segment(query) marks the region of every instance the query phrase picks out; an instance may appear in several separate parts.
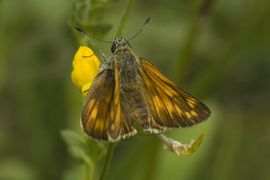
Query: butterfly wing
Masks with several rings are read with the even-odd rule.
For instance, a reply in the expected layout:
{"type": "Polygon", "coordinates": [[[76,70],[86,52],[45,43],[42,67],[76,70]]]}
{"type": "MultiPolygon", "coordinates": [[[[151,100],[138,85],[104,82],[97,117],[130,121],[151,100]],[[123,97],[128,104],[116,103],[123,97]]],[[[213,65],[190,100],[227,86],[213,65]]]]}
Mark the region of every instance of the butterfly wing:
{"type": "Polygon", "coordinates": [[[115,72],[109,69],[107,69],[100,72],[95,79],[89,91],[84,104],[81,119],[83,128],[86,134],[96,139],[101,140],[116,141],[122,138],[136,134],[136,130],[129,124],[124,114],[122,113],[119,93],[119,84],[115,78],[115,72]]]}
{"type": "MultiPolygon", "coordinates": [[[[154,120],[159,126],[163,127],[163,131],[167,128],[177,127],[181,126],[182,127],[191,126],[200,122],[208,118],[210,114],[210,110],[203,103],[180,88],[179,88],[174,84],[167,78],[153,65],[144,58],[140,58],[141,66],[140,73],[145,85],[146,90],[148,97],[148,102],[151,113],[154,120]]],[[[160,128],[152,127],[158,131],[160,131],[160,128]]]]}

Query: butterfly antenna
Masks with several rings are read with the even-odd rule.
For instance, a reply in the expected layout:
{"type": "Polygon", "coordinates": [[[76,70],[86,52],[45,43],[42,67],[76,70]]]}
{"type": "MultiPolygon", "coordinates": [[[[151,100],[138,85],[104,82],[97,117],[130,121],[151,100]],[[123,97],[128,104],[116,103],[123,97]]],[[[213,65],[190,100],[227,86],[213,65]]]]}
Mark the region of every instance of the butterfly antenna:
{"type": "Polygon", "coordinates": [[[140,35],[140,33],[143,29],[145,26],[146,25],[150,22],[150,17],[148,17],[145,21],[141,28],[127,41],[130,41],[135,38],[139,33],[140,35]]]}
{"type": "Polygon", "coordinates": [[[112,44],[110,43],[113,43],[111,41],[107,41],[102,39],[100,39],[85,31],[81,28],[76,26],[74,26],[74,30],[75,29],[79,32],[84,34],[92,38],[93,39],[103,42],[112,44]]]}

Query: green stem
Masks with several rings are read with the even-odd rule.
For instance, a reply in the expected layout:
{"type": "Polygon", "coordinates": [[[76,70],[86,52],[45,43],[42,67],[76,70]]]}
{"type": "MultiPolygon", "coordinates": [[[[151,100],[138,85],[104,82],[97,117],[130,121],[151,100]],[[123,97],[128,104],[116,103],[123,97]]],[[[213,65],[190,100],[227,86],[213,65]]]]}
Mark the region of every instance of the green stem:
{"type": "Polygon", "coordinates": [[[0,40],[1,38],[0,47],[0,60],[1,58],[0,65],[0,90],[1,90],[5,80],[6,70],[5,65],[6,67],[7,62],[5,57],[6,53],[6,49],[7,49],[5,45],[6,43],[6,39],[4,33],[5,33],[4,28],[4,23],[5,25],[3,14],[4,14],[3,11],[4,7],[3,2],[4,1],[0,0],[0,40]]]}
{"type": "Polygon", "coordinates": [[[120,37],[122,34],[124,28],[126,24],[126,22],[128,18],[128,16],[131,10],[132,5],[133,5],[134,0],[128,0],[128,1],[123,14],[116,34],[116,37],[120,37]]]}
{"type": "Polygon", "coordinates": [[[190,60],[192,56],[194,49],[195,43],[197,39],[199,31],[198,32],[199,26],[198,28],[199,23],[197,14],[198,8],[197,8],[199,1],[197,0],[193,2],[192,9],[192,15],[190,19],[190,23],[188,29],[185,41],[182,47],[180,47],[178,57],[173,69],[173,74],[175,78],[174,80],[178,83],[182,83],[183,79],[185,78],[186,72],[190,63],[190,60]]]}
{"type": "Polygon", "coordinates": [[[181,83],[185,77],[187,69],[188,69],[189,63],[194,50],[195,41],[196,41],[198,34],[198,22],[196,18],[194,17],[190,25],[188,33],[186,39],[182,48],[180,48],[178,57],[176,63],[178,64],[174,65],[173,74],[176,79],[174,80],[178,83],[181,83]]]}
{"type": "Polygon", "coordinates": [[[90,164],[86,164],[85,168],[86,166],[86,180],[91,180],[92,176],[91,177],[92,173],[91,170],[92,168],[88,165],[90,164]]]}
{"type": "Polygon", "coordinates": [[[151,157],[147,162],[146,160],[147,165],[144,171],[144,177],[141,179],[146,180],[153,180],[155,179],[159,161],[160,153],[161,152],[160,149],[162,149],[161,143],[158,141],[154,141],[150,143],[152,148],[151,148],[150,152],[147,153],[149,157],[151,157]]]}
{"type": "Polygon", "coordinates": [[[174,81],[178,83],[181,83],[185,77],[187,70],[188,69],[191,62],[192,56],[194,54],[194,50],[197,39],[200,34],[201,26],[203,25],[202,20],[205,19],[210,12],[212,5],[214,2],[214,0],[195,0],[193,5],[192,6],[192,15],[186,38],[183,46],[179,50],[179,54],[176,63],[178,64],[174,64],[173,69],[173,77],[175,77],[174,81]]]}
{"type": "Polygon", "coordinates": [[[100,175],[100,180],[104,180],[108,169],[110,164],[110,162],[112,158],[113,152],[116,145],[116,143],[110,143],[108,147],[107,152],[105,158],[104,164],[100,175]]]}

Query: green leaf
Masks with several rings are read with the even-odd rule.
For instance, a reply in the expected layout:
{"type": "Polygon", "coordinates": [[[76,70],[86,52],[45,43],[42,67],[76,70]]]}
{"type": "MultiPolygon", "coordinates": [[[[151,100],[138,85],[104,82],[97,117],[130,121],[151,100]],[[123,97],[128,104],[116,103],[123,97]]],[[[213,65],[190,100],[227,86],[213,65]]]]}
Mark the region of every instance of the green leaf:
{"type": "Polygon", "coordinates": [[[69,153],[76,159],[83,162],[89,164],[87,165],[91,165],[99,160],[104,156],[106,148],[105,147],[102,143],[98,142],[79,134],[71,130],[63,130],[62,129],[61,134],[64,140],[68,147],[69,153]]]}
{"type": "Polygon", "coordinates": [[[204,136],[203,132],[195,141],[191,142],[191,143],[184,155],[192,155],[199,147],[204,137],[204,136]]]}
{"type": "Polygon", "coordinates": [[[68,147],[69,153],[76,159],[82,161],[87,164],[90,165],[92,164],[91,157],[90,159],[90,154],[87,153],[87,143],[85,139],[80,135],[73,131],[69,130],[62,130],[61,134],[64,140],[68,147]]]}

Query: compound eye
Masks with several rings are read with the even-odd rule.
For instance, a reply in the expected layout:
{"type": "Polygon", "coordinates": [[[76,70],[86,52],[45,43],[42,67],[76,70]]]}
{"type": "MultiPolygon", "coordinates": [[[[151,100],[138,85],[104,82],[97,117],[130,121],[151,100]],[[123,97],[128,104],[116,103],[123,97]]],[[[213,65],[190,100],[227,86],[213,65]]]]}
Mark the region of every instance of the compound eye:
{"type": "Polygon", "coordinates": [[[116,44],[117,43],[113,42],[111,48],[112,53],[114,53],[116,49],[116,44]]]}

